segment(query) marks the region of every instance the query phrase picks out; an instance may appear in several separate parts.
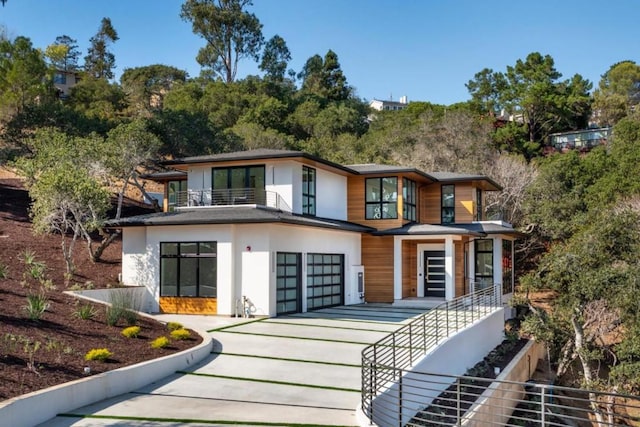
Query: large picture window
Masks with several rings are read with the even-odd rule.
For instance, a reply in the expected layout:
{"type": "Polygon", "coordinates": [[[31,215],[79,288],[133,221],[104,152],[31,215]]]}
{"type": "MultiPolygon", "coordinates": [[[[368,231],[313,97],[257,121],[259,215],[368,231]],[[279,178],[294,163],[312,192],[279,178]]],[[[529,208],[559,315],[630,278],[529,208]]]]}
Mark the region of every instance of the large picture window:
{"type": "Polygon", "coordinates": [[[265,165],[255,165],[257,166],[214,168],[212,170],[212,185],[213,191],[212,196],[214,205],[229,204],[265,204],[265,165]]]}
{"type": "Polygon", "coordinates": [[[307,309],[310,310],[339,305],[343,304],[344,282],[344,255],[340,254],[313,254],[311,253],[307,255],[307,309]]]}
{"type": "Polygon", "coordinates": [[[307,166],[303,166],[302,183],[302,214],[316,216],[316,169],[307,166]]]}
{"type": "Polygon", "coordinates": [[[455,222],[455,185],[442,185],[441,190],[441,224],[450,224],[455,222]]]}
{"type": "Polygon", "coordinates": [[[187,197],[187,180],[181,180],[179,181],[169,181],[167,189],[167,210],[171,212],[175,210],[176,207],[185,205],[187,197]]]}
{"type": "Polygon", "coordinates": [[[160,246],[160,296],[199,297],[217,297],[217,242],[162,242],[160,246]]]}
{"type": "Polygon", "coordinates": [[[397,192],[398,182],[397,177],[384,177],[382,178],[370,178],[365,180],[366,202],[366,206],[365,219],[395,219],[398,217],[397,198],[397,192]]]}
{"type": "Polygon", "coordinates": [[[406,178],[403,178],[403,219],[416,222],[416,185],[415,181],[410,180],[406,178]]]}
{"type": "Polygon", "coordinates": [[[475,289],[477,290],[485,288],[493,285],[494,276],[493,275],[493,239],[475,239],[475,280],[476,284],[475,289]]]}

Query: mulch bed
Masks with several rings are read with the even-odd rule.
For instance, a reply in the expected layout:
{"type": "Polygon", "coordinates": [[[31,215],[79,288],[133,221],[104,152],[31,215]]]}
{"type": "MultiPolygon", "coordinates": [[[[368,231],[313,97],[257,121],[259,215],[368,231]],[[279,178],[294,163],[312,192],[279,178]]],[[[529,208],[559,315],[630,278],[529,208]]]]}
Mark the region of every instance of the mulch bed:
{"type": "MultiPolygon", "coordinates": [[[[81,378],[86,377],[85,368],[89,368],[92,375],[160,357],[190,348],[202,342],[202,338],[193,332],[188,340],[171,340],[168,348],[155,349],[149,344],[159,336],[170,336],[165,324],[138,315],[136,323],[142,329],[138,338],[126,338],[120,332],[129,325],[123,318],[114,326],[108,326],[105,305],[92,304],[95,314],[91,319],[83,320],[78,317],[79,307],[89,304],[62,293],[69,288],[100,288],[117,286],[117,278],[120,271],[121,243],[118,239],[105,251],[102,262],[91,263],[84,241],[78,241],[74,252],[75,274],[66,286],[64,276],[65,267],[60,246],[62,237],[55,235],[33,235],[28,213],[29,201],[28,194],[17,179],[0,179],[0,267],[5,269],[8,278],[0,279],[0,400],[6,399],[81,378]],[[39,320],[29,320],[25,307],[28,294],[43,294],[50,305],[39,320]],[[51,281],[45,286],[29,274],[24,260],[26,251],[32,252],[38,262],[44,264],[45,278],[51,281]],[[90,349],[106,348],[114,355],[105,361],[85,361],[84,356],[90,349]]],[[[138,213],[141,209],[133,204],[129,212],[138,213]]]]}

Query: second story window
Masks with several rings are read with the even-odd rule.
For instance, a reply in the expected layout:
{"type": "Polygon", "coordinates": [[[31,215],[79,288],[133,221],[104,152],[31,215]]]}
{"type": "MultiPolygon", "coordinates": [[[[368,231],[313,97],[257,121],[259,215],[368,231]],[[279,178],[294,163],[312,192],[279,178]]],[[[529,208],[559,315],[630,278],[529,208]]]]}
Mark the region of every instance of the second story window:
{"type": "Polygon", "coordinates": [[[366,194],[365,199],[366,203],[365,216],[366,219],[397,219],[398,215],[397,200],[397,177],[384,177],[382,178],[369,178],[365,180],[365,190],[366,194]]]}
{"type": "Polygon", "coordinates": [[[483,219],[483,211],[484,209],[482,197],[482,190],[478,188],[476,190],[476,220],[478,221],[482,221],[483,219]]]}
{"type": "Polygon", "coordinates": [[[185,205],[187,198],[187,180],[181,180],[179,181],[169,181],[167,187],[167,211],[174,211],[176,207],[185,205]]]}
{"type": "Polygon", "coordinates": [[[416,194],[416,185],[415,181],[410,180],[406,178],[403,178],[403,219],[411,221],[416,221],[416,203],[417,199],[416,194]]]}
{"type": "Polygon", "coordinates": [[[441,224],[450,224],[455,222],[455,185],[442,185],[441,190],[441,224]]]}
{"type": "Polygon", "coordinates": [[[308,215],[316,216],[316,170],[307,166],[303,166],[302,175],[302,213],[308,215]]]}

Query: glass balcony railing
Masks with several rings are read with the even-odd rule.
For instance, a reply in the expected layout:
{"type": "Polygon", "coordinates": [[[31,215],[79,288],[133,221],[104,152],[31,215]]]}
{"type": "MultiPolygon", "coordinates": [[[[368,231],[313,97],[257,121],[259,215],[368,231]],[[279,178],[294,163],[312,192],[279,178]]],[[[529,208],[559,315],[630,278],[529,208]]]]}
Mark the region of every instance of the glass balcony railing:
{"type": "Polygon", "coordinates": [[[177,192],[169,199],[175,202],[169,204],[172,208],[226,206],[249,205],[254,205],[272,208],[284,211],[291,212],[292,210],[280,195],[276,192],[252,188],[238,188],[234,189],[222,189],[192,190],[177,192]]]}

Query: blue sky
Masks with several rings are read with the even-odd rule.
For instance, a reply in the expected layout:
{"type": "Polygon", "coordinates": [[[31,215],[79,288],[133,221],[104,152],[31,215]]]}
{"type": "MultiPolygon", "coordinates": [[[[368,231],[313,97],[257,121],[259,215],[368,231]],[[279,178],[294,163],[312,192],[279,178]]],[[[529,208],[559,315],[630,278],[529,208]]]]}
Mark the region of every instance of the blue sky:
{"type": "MultiPolygon", "coordinates": [[[[291,68],[298,72],[306,60],[315,53],[324,55],[329,48],[336,52],[349,83],[356,88],[358,96],[365,99],[397,99],[404,95],[411,99],[448,105],[469,99],[465,83],[486,66],[499,72],[535,51],[553,56],[558,71],[566,78],[578,73],[593,82],[595,88],[601,76],[614,63],[627,59],[640,62],[638,47],[640,39],[640,2],[636,0],[593,1],[589,0],[534,0],[529,2],[466,0],[255,0],[250,10],[262,21],[265,40],[277,34],[284,38],[292,54],[291,68]]],[[[84,56],[90,39],[97,31],[102,17],[110,17],[121,39],[112,46],[116,59],[118,77],[125,68],[161,63],[187,70],[191,76],[198,76],[200,68],[194,58],[204,41],[192,33],[190,24],[179,19],[180,0],[8,0],[5,6],[0,8],[0,25],[6,26],[10,36],[24,35],[30,38],[35,46],[43,48],[52,43],[58,35],[66,34],[76,39],[84,56]]],[[[237,75],[258,74],[257,64],[243,62],[237,75]]]]}

